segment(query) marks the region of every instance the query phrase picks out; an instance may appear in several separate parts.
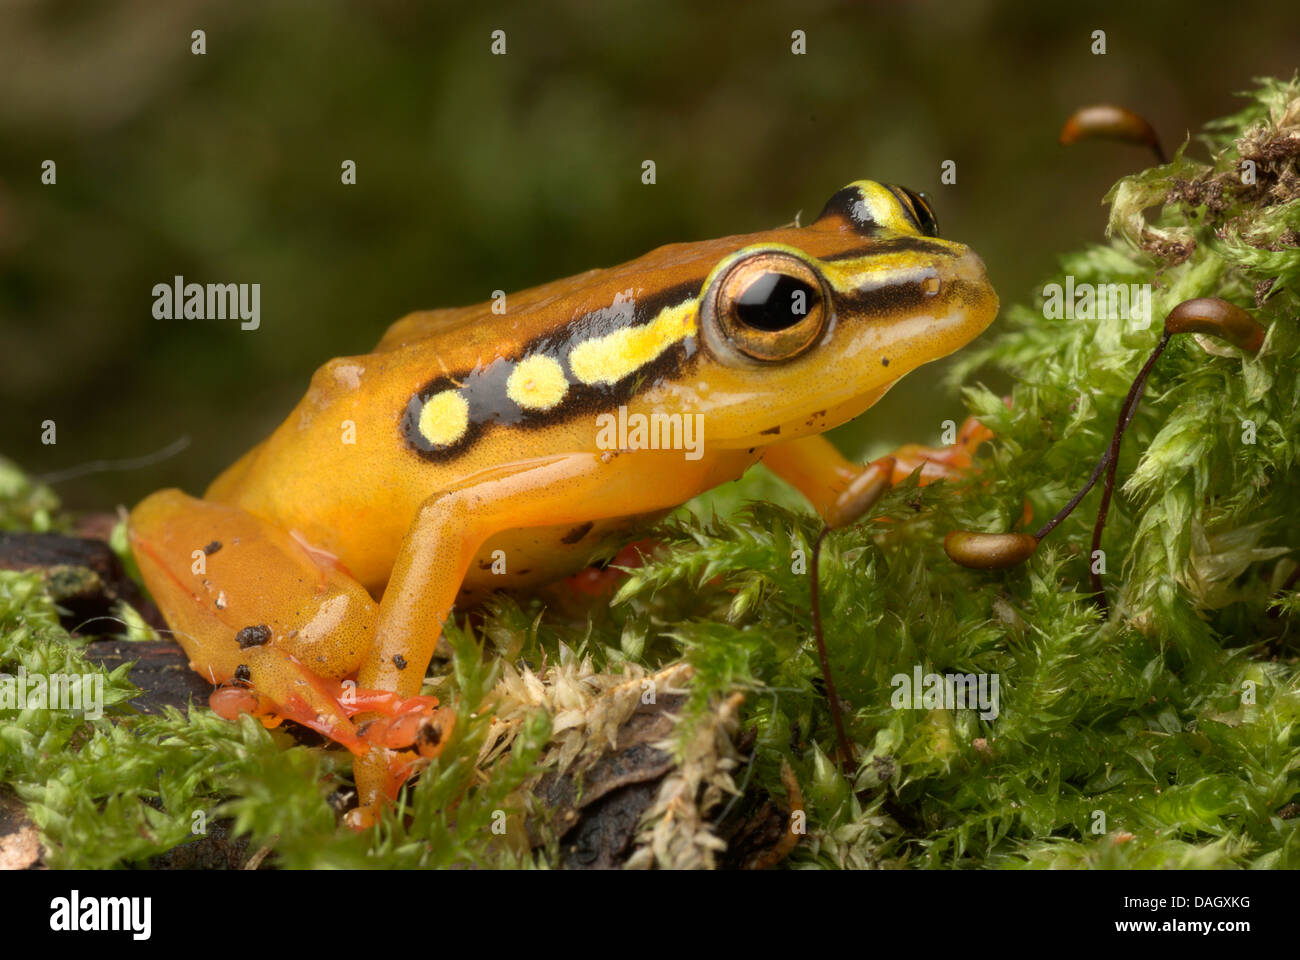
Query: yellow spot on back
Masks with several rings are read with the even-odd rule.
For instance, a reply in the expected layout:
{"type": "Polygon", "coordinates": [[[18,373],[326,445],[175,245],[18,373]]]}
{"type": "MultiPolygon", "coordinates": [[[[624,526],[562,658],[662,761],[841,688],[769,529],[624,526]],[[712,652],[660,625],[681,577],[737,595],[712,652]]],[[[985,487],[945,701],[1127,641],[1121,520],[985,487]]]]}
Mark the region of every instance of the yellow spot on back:
{"type": "Polygon", "coordinates": [[[454,443],[465,434],[469,420],[469,406],[467,401],[458,391],[449,389],[441,392],[428,399],[421,410],[418,427],[421,434],[429,443],[437,445],[446,445],[454,443]]]}
{"type": "Polygon", "coordinates": [[[561,401],[567,392],[568,384],[560,363],[552,357],[541,355],[533,355],[520,362],[510,374],[506,386],[507,396],[522,408],[534,410],[549,410],[561,401]]]}
{"type": "Polygon", "coordinates": [[[692,299],[675,306],[666,308],[650,323],[639,327],[623,328],[579,344],[570,354],[569,365],[575,377],[586,385],[613,384],[651,362],[674,344],[697,333],[696,301],[692,299]]]}

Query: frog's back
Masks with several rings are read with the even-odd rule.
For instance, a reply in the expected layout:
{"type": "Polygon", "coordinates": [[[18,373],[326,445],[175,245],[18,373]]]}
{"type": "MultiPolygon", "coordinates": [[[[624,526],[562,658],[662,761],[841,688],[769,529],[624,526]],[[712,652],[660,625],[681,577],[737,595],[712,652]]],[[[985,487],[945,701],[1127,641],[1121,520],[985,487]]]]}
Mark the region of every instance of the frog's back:
{"type": "Polygon", "coordinates": [[[719,256],[752,238],[743,236],[696,243],[667,245],[620,266],[591,271],[510,294],[496,313],[493,301],[463,307],[411,313],[393,323],[370,354],[332,359],[315,372],[305,397],[272,436],[245,455],[214,482],[207,495],[273,515],[289,502],[302,477],[311,479],[318,505],[328,490],[379,469],[389,480],[425,493],[509,460],[593,447],[592,414],[624,402],[655,360],[659,376],[677,367],[694,348],[689,326],[657,338],[629,361],[611,351],[586,350],[595,359],[583,372],[588,382],[558,381],[574,350],[623,329],[644,324],[670,305],[692,302],[719,256]],[[527,359],[534,389],[512,395],[511,373],[527,359]],[[449,396],[454,393],[468,400],[464,428],[457,416],[465,409],[449,396]],[[602,361],[621,360],[631,369],[602,370],[602,361]],[[434,441],[420,434],[420,427],[441,427],[434,441]],[[425,415],[424,408],[441,394],[434,410],[425,415]],[[513,438],[502,435],[510,428],[522,426],[513,438]]]}
{"type": "Polygon", "coordinates": [[[571,323],[581,325],[584,318],[608,315],[617,297],[635,300],[649,290],[664,298],[681,300],[697,295],[714,266],[730,252],[754,242],[798,243],[814,255],[843,250],[843,240],[828,232],[820,235],[793,226],[765,232],[692,242],[663,245],[635,259],[613,267],[594,269],[512,293],[503,299],[463,307],[413,312],[392,323],[374,350],[383,353],[433,339],[443,344],[452,339],[482,357],[508,344],[514,346],[565,330],[571,323]]]}
{"type": "Polygon", "coordinates": [[[286,420],[267,438],[214,481],[206,498],[240,506],[342,558],[364,584],[381,583],[417,508],[429,497],[487,470],[522,461],[596,449],[595,415],[632,400],[652,365],[654,376],[671,376],[695,351],[685,324],[631,351],[607,341],[621,330],[645,325],[672,304],[692,302],[716,256],[693,245],[674,245],[610,270],[590,272],[509,295],[504,314],[492,312],[493,303],[409,314],[392,325],[371,354],[332,359],[314,373],[308,391],[286,420]],[[590,360],[583,367],[572,355],[585,344],[590,360]]]}
{"type": "Polygon", "coordinates": [[[382,584],[422,502],[471,479],[482,487],[499,467],[593,452],[649,477],[682,477],[681,454],[638,443],[602,441],[604,415],[676,418],[680,446],[698,466],[700,489],[738,474],[763,445],[821,431],[869,406],[897,376],[964,343],[995,306],[979,262],[965,248],[907,228],[894,192],[864,181],[837,193],[815,224],[662,247],[634,260],[523,290],[498,301],[409,315],[394,323],[370,354],[331,360],[317,371],[304,398],[275,432],[213,483],[208,499],[241,507],[337,556],[369,587],[382,584]],[[718,287],[760,291],[720,312],[718,287]],[[686,439],[685,428],[708,415],[709,441],[686,439]]]}

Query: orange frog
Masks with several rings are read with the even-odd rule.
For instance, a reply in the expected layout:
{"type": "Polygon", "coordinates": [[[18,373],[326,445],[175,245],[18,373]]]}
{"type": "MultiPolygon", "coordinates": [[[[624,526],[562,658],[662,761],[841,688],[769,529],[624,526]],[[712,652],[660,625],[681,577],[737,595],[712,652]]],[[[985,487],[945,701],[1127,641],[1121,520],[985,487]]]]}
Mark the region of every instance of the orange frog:
{"type": "Polygon", "coordinates": [[[286,421],[215,480],[201,500],[171,489],[148,496],[129,516],[130,543],[149,588],[196,669],[218,686],[212,706],[226,716],[248,709],[272,725],[285,717],[313,728],[352,750],[360,804],[352,823],[368,823],[424,756],[437,755],[450,729],[451,711],[420,693],[427,666],[452,607],[494,588],[520,588],[564,577],[694,495],[740,475],[760,458],[828,514],[861,472],[819,434],[870,408],[903,375],[966,344],[993,320],[999,304],[979,258],[963,244],[942,240],[926,200],[901,187],[860,180],[835,193],[813,224],[663,247],[620,266],[581,274],[508,296],[504,316],[487,304],[411,314],[394,323],[371,353],[326,362],[286,421]]]}

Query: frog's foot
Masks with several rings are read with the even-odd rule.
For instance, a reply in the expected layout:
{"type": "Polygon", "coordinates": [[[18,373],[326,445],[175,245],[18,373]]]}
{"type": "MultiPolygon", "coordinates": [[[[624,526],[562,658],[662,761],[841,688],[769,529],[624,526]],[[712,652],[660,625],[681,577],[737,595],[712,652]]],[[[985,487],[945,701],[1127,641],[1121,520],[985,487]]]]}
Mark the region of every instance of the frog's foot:
{"type": "MultiPolygon", "coordinates": [[[[346,815],[345,822],[355,829],[364,829],[376,822],[381,808],[396,798],[403,784],[443,751],[455,723],[455,711],[450,708],[439,708],[426,712],[423,705],[396,714],[362,721],[360,727],[372,748],[354,760],[354,775],[360,802],[358,808],[346,815]]],[[[411,698],[417,700],[431,700],[435,698],[411,698]]]]}
{"type": "Polygon", "coordinates": [[[270,727],[288,718],[319,732],[359,754],[369,750],[369,745],[358,733],[339,681],[356,673],[373,637],[377,606],[366,590],[326,552],[250,513],[229,505],[196,499],[173,489],[148,496],[130,515],[128,535],[144,579],[190,659],[191,667],[216,685],[224,685],[208,701],[216,712],[231,719],[242,711],[256,714],[270,727]]]}
{"type": "Polygon", "coordinates": [[[354,683],[343,683],[314,676],[291,656],[283,656],[298,673],[297,690],[279,698],[267,688],[275,689],[275,677],[267,678],[264,671],[250,666],[246,676],[238,671],[234,683],[216,688],[209,700],[211,708],[221,716],[232,719],[242,712],[254,714],[268,727],[276,727],[287,718],[317,731],[360,755],[373,748],[398,749],[429,742],[437,743],[446,722],[436,697],[420,696],[403,699],[395,692],[357,688],[354,683]],[[355,725],[350,719],[360,714],[365,721],[355,725]]]}
{"type": "MultiPolygon", "coordinates": [[[[994,433],[974,417],[969,417],[962,423],[956,442],[946,447],[934,448],[913,444],[900,447],[892,456],[895,462],[890,483],[898,483],[920,468],[919,484],[923,486],[940,479],[957,480],[979,473],[974,464],[974,455],[981,444],[994,437],[994,433]]],[[[1032,523],[1033,507],[1026,498],[1018,525],[1023,528],[1032,523]]]]}
{"type": "Polygon", "coordinates": [[[358,734],[373,747],[381,749],[404,749],[427,743],[438,745],[443,740],[454,713],[448,710],[438,710],[439,700],[431,696],[417,696],[403,699],[393,692],[357,689],[354,695],[348,694],[344,699],[352,713],[361,715],[358,721],[358,734]]]}
{"type": "Polygon", "coordinates": [[[235,670],[230,683],[219,686],[210,696],[209,704],[213,711],[228,719],[235,719],[239,713],[246,712],[257,716],[266,727],[275,727],[286,719],[302,724],[341,744],[355,754],[364,754],[370,746],[360,734],[350,718],[351,712],[341,696],[338,682],[322,678],[314,674],[290,654],[268,645],[245,651],[244,660],[235,670]]]}
{"type": "Polygon", "coordinates": [[[891,456],[895,460],[890,483],[897,483],[905,479],[919,468],[921,472],[919,483],[925,485],[940,479],[958,479],[973,472],[975,452],[981,444],[993,437],[993,432],[973,417],[968,417],[961,426],[954,443],[944,447],[929,447],[918,444],[908,444],[898,448],[891,456]]]}
{"type": "Polygon", "coordinates": [[[992,432],[971,417],[963,423],[954,443],[946,447],[934,448],[913,444],[903,446],[893,454],[863,466],[850,462],[823,436],[813,435],[773,444],[764,452],[763,463],[804,494],[833,529],[854,522],[893,485],[920,469],[920,484],[927,484],[939,479],[958,479],[974,471],[974,454],[979,445],[992,437],[992,432]]]}
{"type": "MultiPolygon", "coordinates": [[[[994,435],[973,417],[964,422],[955,442],[945,447],[936,448],[915,444],[908,444],[889,455],[876,460],[857,471],[845,489],[837,494],[824,515],[829,526],[835,528],[855,522],[891,487],[920,471],[918,482],[922,487],[941,479],[956,480],[975,472],[974,454],[980,444],[994,435]]],[[[878,522],[892,522],[886,517],[880,517],[878,522]]]]}
{"type": "Polygon", "coordinates": [[[602,597],[612,594],[627,575],[625,568],[638,568],[644,564],[645,558],[653,554],[661,542],[654,539],[642,539],[626,545],[604,566],[590,566],[565,579],[564,584],[574,593],[595,597],[602,597]]]}

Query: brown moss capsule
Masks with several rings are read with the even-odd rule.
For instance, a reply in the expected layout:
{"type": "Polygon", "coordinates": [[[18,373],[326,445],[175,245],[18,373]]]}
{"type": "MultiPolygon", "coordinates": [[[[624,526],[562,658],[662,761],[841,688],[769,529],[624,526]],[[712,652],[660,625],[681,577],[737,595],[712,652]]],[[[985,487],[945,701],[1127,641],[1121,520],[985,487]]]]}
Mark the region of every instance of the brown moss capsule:
{"type": "Polygon", "coordinates": [[[974,569],[1004,569],[1019,565],[1033,555],[1039,542],[1033,535],[1022,533],[985,533],[957,530],[949,533],[944,542],[944,548],[949,558],[959,565],[974,569]]]}
{"type": "Polygon", "coordinates": [[[896,462],[894,457],[885,457],[870,464],[859,474],[826,512],[826,525],[832,529],[839,529],[854,523],[870,509],[890,487],[891,478],[896,462]]]}
{"type": "Polygon", "coordinates": [[[1212,335],[1230,343],[1249,353],[1257,353],[1265,338],[1265,329],[1245,310],[1219,298],[1198,298],[1184,301],[1176,306],[1166,317],[1165,329],[1169,334],[1196,333],[1212,335]]]}
{"type": "Polygon", "coordinates": [[[1106,138],[1148,146],[1162,165],[1167,161],[1158,137],[1150,123],[1139,115],[1125,108],[1110,104],[1098,104],[1077,109],[1067,120],[1059,136],[1060,144],[1066,145],[1088,138],[1106,138]]]}

